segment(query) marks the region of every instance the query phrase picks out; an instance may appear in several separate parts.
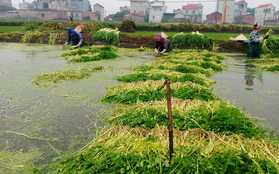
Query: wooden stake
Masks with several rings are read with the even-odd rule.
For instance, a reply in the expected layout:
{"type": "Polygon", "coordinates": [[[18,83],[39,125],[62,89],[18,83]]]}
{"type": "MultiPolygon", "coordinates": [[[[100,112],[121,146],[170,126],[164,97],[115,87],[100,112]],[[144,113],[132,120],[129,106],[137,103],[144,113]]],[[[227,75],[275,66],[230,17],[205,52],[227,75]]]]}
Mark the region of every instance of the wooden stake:
{"type": "Polygon", "coordinates": [[[164,84],[158,91],[165,87],[166,85],[167,87],[167,98],[168,112],[169,128],[169,148],[170,162],[168,163],[171,163],[173,152],[173,129],[172,112],[171,101],[170,84],[170,80],[168,79],[166,80],[165,80],[164,84]]]}

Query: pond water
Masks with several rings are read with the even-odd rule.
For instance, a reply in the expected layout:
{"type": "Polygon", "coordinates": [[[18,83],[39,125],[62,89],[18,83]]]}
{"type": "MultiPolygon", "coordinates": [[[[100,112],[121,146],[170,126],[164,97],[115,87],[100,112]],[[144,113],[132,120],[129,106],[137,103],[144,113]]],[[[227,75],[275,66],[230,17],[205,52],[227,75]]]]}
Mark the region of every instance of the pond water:
{"type": "Polygon", "coordinates": [[[218,82],[213,85],[214,93],[220,96],[225,99],[227,99],[236,106],[237,106],[241,109],[244,109],[247,114],[250,114],[252,119],[259,121],[258,125],[262,126],[265,130],[274,131],[277,136],[279,135],[279,106],[278,108],[279,100],[279,74],[275,73],[262,71],[257,68],[251,63],[245,63],[246,56],[239,56],[235,55],[231,56],[227,55],[228,59],[222,63],[228,66],[228,68],[222,72],[215,75],[212,79],[216,80],[218,82]]]}
{"type": "Polygon", "coordinates": [[[60,46],[29,44],[0,43],[0,131],[0,173],[17,173],[27,165],[29,161],[37,165],[48,163],[50,159],[71,152],[79,150],[90,142],[95,136],[97,131],[104,126],[104,125],[99,117],[100,113],[108,110],[109,106],[100,102],[100,100],[105,94],[105,86],[111,86],[118,83],[115,77],[125,73],[129,73],[134,71],[130,68],[150,61],[155,58],[145,56],[123,57],[112,60],[108,60],[85,63],[80,63],[70,64],[59,55],[63,52],[60,46]],[[40,72],[56,72],[60,70],[78,69],[85,67],[87,64],[104,66],[106,70],[99,72],[93,73],[90,78],[74,81],[65,81],[59,84],[55,87],[42,88],[31,83],[30,79],[37,76],[40,72]],[[13,170],[6,170],[10,168],[13,170]]]}

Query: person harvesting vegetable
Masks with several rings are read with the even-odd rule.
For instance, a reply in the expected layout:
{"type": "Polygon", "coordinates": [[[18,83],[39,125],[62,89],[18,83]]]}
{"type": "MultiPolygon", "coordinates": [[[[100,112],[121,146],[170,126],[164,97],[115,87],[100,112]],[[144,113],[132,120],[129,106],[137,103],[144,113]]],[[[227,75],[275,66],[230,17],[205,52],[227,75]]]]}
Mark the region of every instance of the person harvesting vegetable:
{"type": "Polygon", "coordinates": [[[83,37],[81,33],[84,27],[82,26],[84,25],[79,25],[75,30],[71,29],[73,28],[67,27],[67,32],[68,36],[67,37],[67,42],[62,46],[64,47],[72,41],[71,47],[72,45],[75,48],[84,46],[84,41],[83,37]]]}
{"type": "Polygon", "coordinates": [[[162,37],[161,33],[157,33],[157,35],[156,33],[154,37],[155,41],[155,54],[159,53],[158,52],[158,50],[159,50],[161,54],[162,54],[168,51],[169,52],[173,50],[172,45],[170,41],[170,40],[167,39],[162,37]]]}
{"type": "Polygon", "coordinates": [[[260,58],[261,49],[260,44],[264,39],[268,39],[269,35],[265,35],[264,37],[260,37],[259,31],[260,32],[262,27],[260,23],[256,23],[253,27],[253,31],[250,34],[249,45],[248,43],[247,50],[247,57],[255,57],[260,58]]]}

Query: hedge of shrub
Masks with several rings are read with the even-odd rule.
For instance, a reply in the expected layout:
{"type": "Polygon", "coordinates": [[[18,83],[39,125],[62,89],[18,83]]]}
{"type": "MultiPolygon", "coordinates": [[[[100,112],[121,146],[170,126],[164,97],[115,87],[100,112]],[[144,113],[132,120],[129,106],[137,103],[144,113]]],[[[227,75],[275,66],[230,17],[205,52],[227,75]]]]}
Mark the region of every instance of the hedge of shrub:
{"type": "MultiPolygon", "coordinates": [[[[252,30],[252,25],[239,25],[229,24],[225,25],[217,24],[199,24],[183,23],[178,24],[178,23],[175,24],[173,23],[157,24],[141,23],[143,24],[138,24],[136,25],[137,29],[137,31],[155,31],[174,32],[190,32],[194,31],[205,32],[221,32],[228,33],[226,32],[233,33],[250,33],[253,29],[252,30]]],[[[265,33],[270,29],[268,28],[272,28],[275,33],[279,33],[279,27],[263,27],[261,33],[265,33]]]]}

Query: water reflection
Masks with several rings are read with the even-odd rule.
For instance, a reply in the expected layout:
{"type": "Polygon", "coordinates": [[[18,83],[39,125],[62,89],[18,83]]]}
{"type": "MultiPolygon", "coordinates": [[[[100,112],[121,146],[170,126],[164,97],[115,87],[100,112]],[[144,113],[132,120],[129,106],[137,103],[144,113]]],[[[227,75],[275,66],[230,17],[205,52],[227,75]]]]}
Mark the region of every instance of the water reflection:
{"type": "Polygon", "coordinates": [[[252,62],[246,60],[246,56],[238,56],[227,56],[231,58],[224,61],[223,64],[228,66],[228,68],[222,72],[215,75],[212,79],[217,81],[217,84],[212,85],[214,93],[232,102],[241,109],[245,108],[244,112],[251,115],[251,118],[260,122],[256,123],[261,126],[266,130],[271,131],[275,131],[275,134],[279,136],[279,109],[278,105],[279,101],[279,77],[278,73],[262,71],[256,67],[252,62]]]}
{"type": "Polygon", "coordinates": [[[254,65],[250,63],[246,63],[248,64],[245,64],[245,70],[244,75],[245,73],[244,77],[246,86],[246,90],[253,90],[254,82],[255,77],[257,79],[261,82],[259,83],[263,83],[263,78],[262,71],[258,69],[256,69],[254,65]]]}

